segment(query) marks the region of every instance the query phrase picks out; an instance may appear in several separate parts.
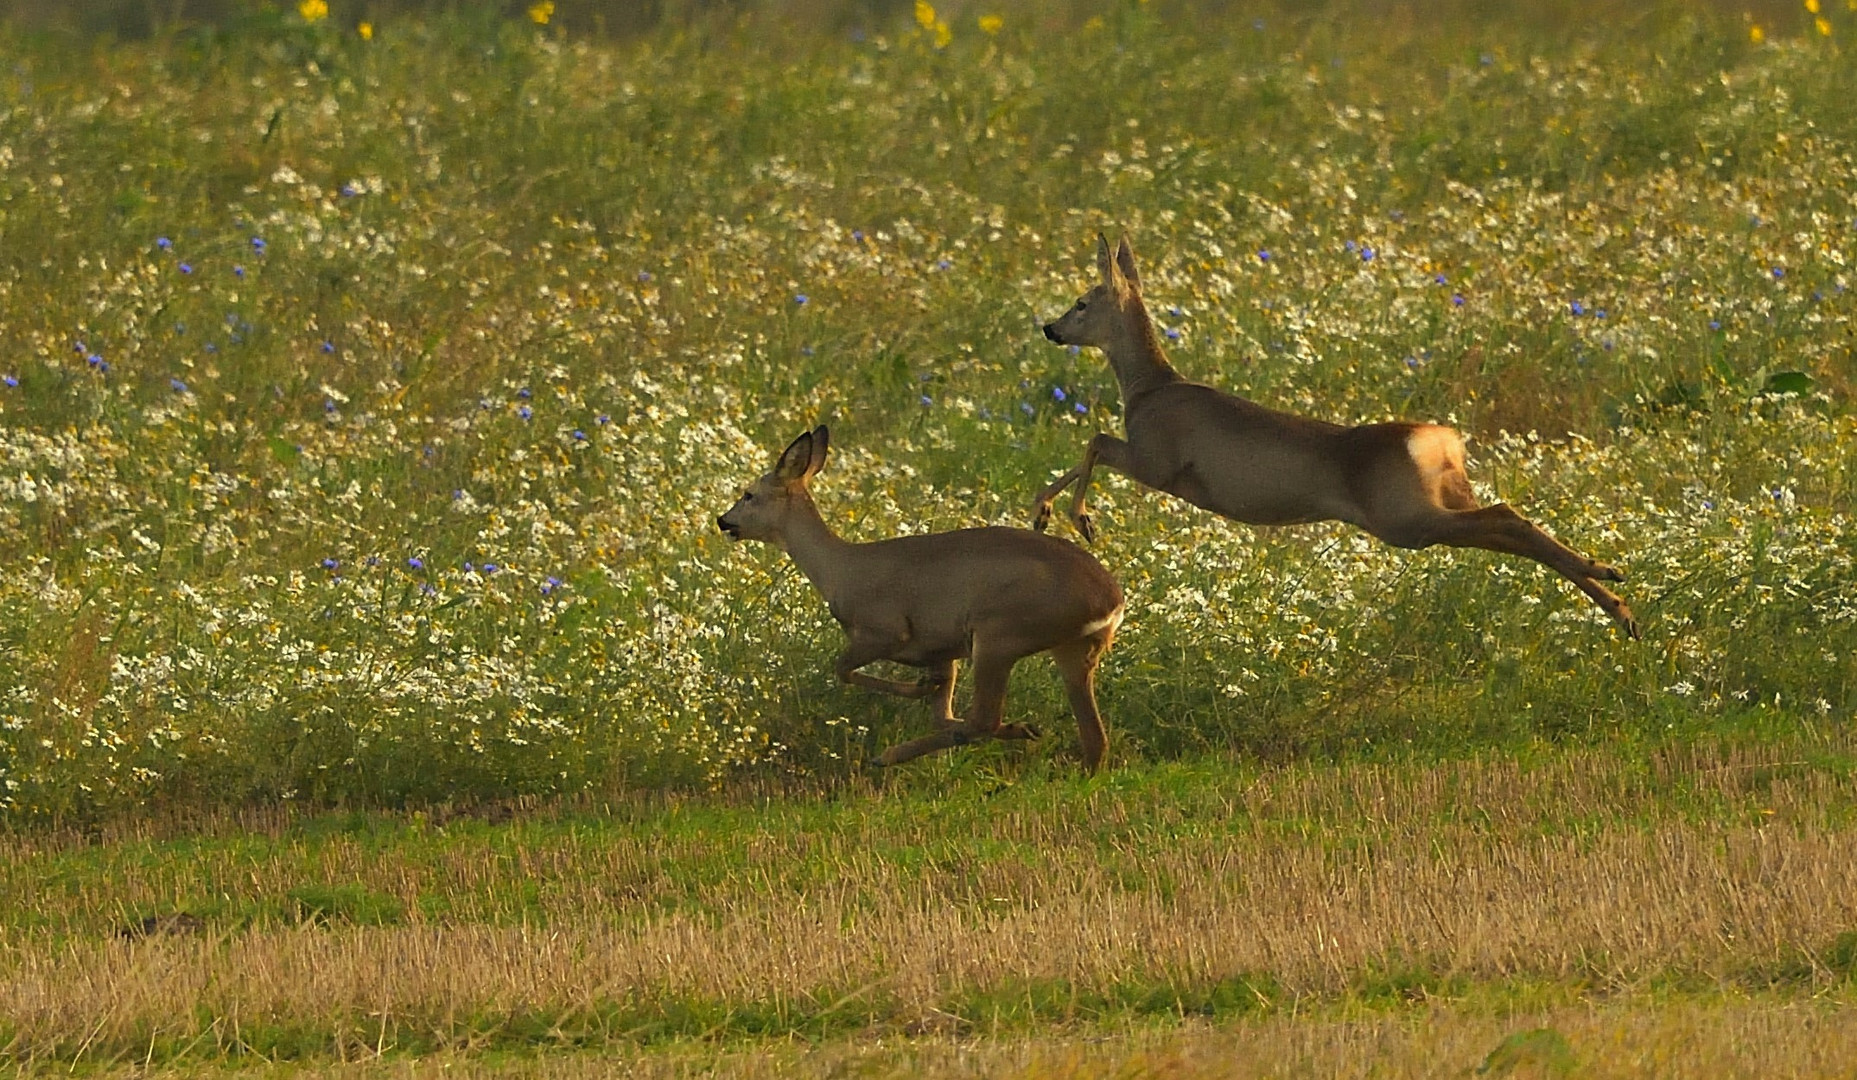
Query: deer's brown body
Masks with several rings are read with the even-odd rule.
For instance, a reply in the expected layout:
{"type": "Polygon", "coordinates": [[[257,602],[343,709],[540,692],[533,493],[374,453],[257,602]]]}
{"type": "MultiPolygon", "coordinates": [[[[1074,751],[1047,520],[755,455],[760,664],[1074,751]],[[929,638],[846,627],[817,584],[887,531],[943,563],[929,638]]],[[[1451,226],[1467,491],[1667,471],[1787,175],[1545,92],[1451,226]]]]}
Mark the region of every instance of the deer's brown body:
{"type": "Polygon", "coordinates": [[[731,538],[761,540],[783,548],[823,597],[850,640],[834,666],[840,680],[905,697],[934,699],[936,731],[885,751],[879,760],[888,766],[980,738],[1031,738],[1038,733],[1028,726],[1002,723],[1009,672],[1020,658],[1050,651],[1060,668],[1078,725],[1085,765],[1095,770],[1106,749],[1106,736],[1093,694],[1094,671],[1123,617],[1121,588],[1095,559],[1076,545],[1028,530],[994,527],[903,537],[862,544],[842,540],[824,523],[806,485],[824,464],[829,434],[823,426],[794,440],[770,473],[755,482],[717,524],[731,538]],[[952,707],[957,662],[972,660],[975,696],[967,721],[956,720],[952,707]],[[880,659],[925,668],[928,676],[914,684],[879,678],[858,670],[880,659]]]}
{"type": "Polygon", "coordinates": [[[1126,440],[1100,434],[1093,438],[1081,463],[1045,488],[1034,505],[1034,528],[1047,526],[1052,501],[1068,486],[1077,485],[1070,516],[1085,538],[1094,536],[1085,499],[1092,469],[1099,464],[1235,521],[1270,526],[1329,520],[1346,521],[1395,546],[1417,549],[1435,544],[1479,548],[1535,559],[1569,579],[1634,638],[1636,623],[1626,603],[1598,582],[1623,580],[1620,572],[1561,545],[1505,504],[1477,507],[1465,471],[1462,438],[1448,426],[1395,421],[1350,427],[1280,412],[1183,378],[1167,361],[1142,300],[1136,263],[1125,239],[1113,257],[1105,239],[1098,237],[1101,282],[1043,331],[1053,342],[1099,347],[1109,358],[1123,395],[1126,440]]]}

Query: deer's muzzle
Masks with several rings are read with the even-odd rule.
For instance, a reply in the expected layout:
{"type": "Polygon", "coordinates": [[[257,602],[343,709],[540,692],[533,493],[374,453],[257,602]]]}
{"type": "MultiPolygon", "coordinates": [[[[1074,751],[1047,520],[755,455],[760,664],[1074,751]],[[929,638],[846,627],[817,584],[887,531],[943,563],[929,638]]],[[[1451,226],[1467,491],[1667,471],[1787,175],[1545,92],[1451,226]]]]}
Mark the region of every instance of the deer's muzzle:
{"type": "Polygon", "coordinates": [[[733,541],[739,541],[741,537],[739,525],[728,520],[726,514],[716,518],[718,528],[723,532],[733,541]]]}

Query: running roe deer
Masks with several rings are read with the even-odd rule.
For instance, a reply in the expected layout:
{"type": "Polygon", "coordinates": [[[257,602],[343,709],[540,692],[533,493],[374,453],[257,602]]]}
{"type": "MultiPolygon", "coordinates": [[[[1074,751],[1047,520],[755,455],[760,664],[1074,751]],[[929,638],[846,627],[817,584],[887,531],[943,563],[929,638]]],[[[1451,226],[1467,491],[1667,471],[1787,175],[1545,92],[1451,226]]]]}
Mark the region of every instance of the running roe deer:
{"type": "Polygon", "coordinates": [[[755,481],[716,523],[731,540],[754,539],[782,548],[821,594],[850,639],[834,666],[840,681],[905,697],[933,699],[935,732],[885,750],[878,761],[887,766],[983,738],[1028,739],[1039,733],[1028,725],[1001,723],[1009,676],[1018,659],[1050,651],[1060,669],[1078,726],[1084,763],[1092,772],[1101,764],[1107,740],[1094,697],[1094,672],[1124,615],[1121,587],[1093,556],[1072,543],[1024,529],[986,527],[860,543],[845,542],[824,523],[807,487],[826,462],[829,434],[823,425],[796,438],[779,457],[772,471],[755,481]],[[968,721],[957,721],[952,711],[957,660],[972,660],[975,688],[968,721]],[[927,669],[927,678],[908,683],[875,677],[858,670],[879,659],[927,669]]]}
{"type": "Polygon", "coordinates": [[[1086,540],[1095,534],[1084,503],[1092,471],[1098,464],[1232,520],[1267,527],[1337,519],[1355,525],[1390,545],[1414,549],[1440,544],[1477,548],[1534,559],[1570,580],[1635,639],[1640,635],[1628,605],[1598,582],[1624,580],[1620,571],[1583,556],[1556,541],[1504,503],[1478,508],[1465,473],[1462,438],[1450,427],[1427,423],[1389,422],[1348,427],[1276,411],[1182,377],[1166,358],[1144,304],[1134,256],[1125,237],[1112,258],[1106,238],[1099,234],[1098,260],[1101,281],[1058,318],[1043,327],[1044,336],[1059,344],[1097,347],[1105,353],[1121,390],[1127,440],[1099,433],[1090,442],[1081,463],[1044,489],[1034,504],[1034,529],[1047,527],[1053,499],[1074,482],[1077,488],[1069,517],[1086,540]]]}

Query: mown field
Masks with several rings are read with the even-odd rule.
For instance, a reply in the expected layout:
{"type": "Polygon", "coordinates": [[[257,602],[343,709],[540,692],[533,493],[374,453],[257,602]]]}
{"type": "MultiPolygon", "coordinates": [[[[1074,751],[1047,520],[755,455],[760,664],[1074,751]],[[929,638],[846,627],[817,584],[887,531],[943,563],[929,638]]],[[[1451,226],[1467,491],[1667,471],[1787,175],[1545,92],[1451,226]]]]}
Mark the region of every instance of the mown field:
{"type": "MultiPolygon", "coordinates": [[[[0,25],[0,809],[0,1058],[32,1067],[353,1065],[358,1072],[529,1069],[537,1052],[598,1050],[646,1071],[1229,1075],[1228,1068],[1414,1076],[1475,1067],[1502,1041],[1532,1069],[1833,1075],[1852,1034],[1852,711],[1857,708],[1857,375],[1850,260],[1857,252],[1857,11],[1569,3],[1517,14],[1464,5],[1195,12],[1161,3],[906,10],[797,26],[765,14],[689,19],[626,40],[591,38],[569,18],[330,16],[293,4],[117,45],[0,25]],[[1111,768],[1082,778],[1058,680],[1043,660],[1021,665],[1009,712],[1047,732],[1037,744],[969,747],[886,775],[868,755],[924,729],[925,710],[834,683],[838,627],[778,551],[726,543],[712,520],[799,430],[831,423],[834,459],[814,485],[825,517],[852,539],[1029,519],[1032,496],[1120,414],[1102,358],[1049,345],[1036,331],[1090,283],[1096,232],[1128,233],[1175,365],[1263,403],[1342,421],[1442,419],[1466,432],[1480,497],[1509,501],[1567,543],[1622,570],[1645,640],[1629,643],[1568,585],[1534,565],[1477,552],[1397,552],[1334,524],[1254,532],[1099,473],[1095,552],[1128,592],[1129,617],[1099,676],[1111,768]]],[[[593,1070],[614,1059],[566,1053],[554,1067],[593,1070]]]]}

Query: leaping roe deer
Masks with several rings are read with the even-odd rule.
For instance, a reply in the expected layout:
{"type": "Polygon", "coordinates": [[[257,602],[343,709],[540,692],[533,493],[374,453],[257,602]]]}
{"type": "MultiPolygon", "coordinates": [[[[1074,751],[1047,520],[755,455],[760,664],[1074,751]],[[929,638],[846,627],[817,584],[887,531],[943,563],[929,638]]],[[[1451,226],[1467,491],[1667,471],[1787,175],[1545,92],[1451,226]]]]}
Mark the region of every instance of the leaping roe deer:
{"type": "Polygon", "coordinates": [[[840,681],[909,698],[931,698],[935,712],[933,733],[885,750],[878,760],[887,766],[983,738],[1025,739],[1038,737],[1032,726],[1002,723],[1010,671],[1021,658],[1050,651],[1060,669],[1078,725],[1084,763],[1092,772],[1101,764],[1107,741],[1094,696],[1094,672],[1124,615],[1121,587],[1093,556],[1072,543],[1024,529],[986,527],[860,543],[840,539],[822,519],[807,487],[826,462],[829,432],[823,425],[799,436],[781,454],[772,471],[755,481],[716,523],[732,540],[753,539],[782,548],[821,594],[850,639],[834,665],[840,681]],[[971,659],[975,685],[969,719],[958,721],[952,711],[957,661],[971,659]],[[880,659],[927,669],[927,677],[913,683],[878,678],[858,670],[880,659]]]}
{"type": "Polygon", "coordinates": [[[1106,238],[1099,235],[1098,260],[1101,281],[1042,331],[1051,342],[1102,349],[1113,369],[1123,400],[1126,440],[1101,433],[1093,437],[1080,464],[1043,489],[1034,506],[1034,529],[1046,528],[1054,499],[1073,483],[1077,486],[1069,517],[1086,540],[1095,534],[1084,500],[1094,467],[1104,466],[1234,521],[1268,527],[1340,519],[1398,547],[1416,549],[1438,544],[1484,549],[1536,560],[1570,580],[1634,639],[1639,633],[1628,605],[1599,582],[1624,580],[1622,574],[1557,542],[1506,504],[1477,507],[1465,471],[1462,438],[1450,427],[1427,423],[1389,422],[1349,427],[1272,410],[1183,377],[1169,364],[1144,304],[1135,259],[1125,237],[1112,257],[1106,238]]]}

